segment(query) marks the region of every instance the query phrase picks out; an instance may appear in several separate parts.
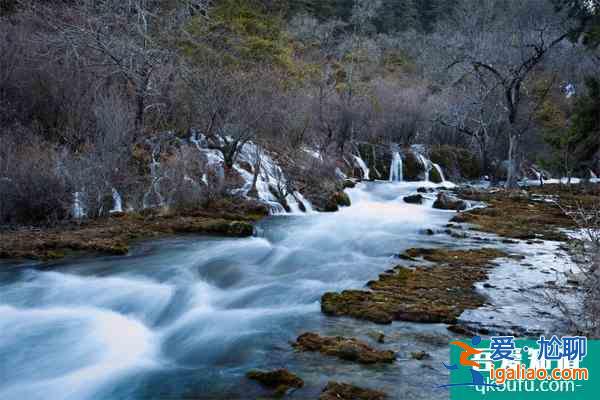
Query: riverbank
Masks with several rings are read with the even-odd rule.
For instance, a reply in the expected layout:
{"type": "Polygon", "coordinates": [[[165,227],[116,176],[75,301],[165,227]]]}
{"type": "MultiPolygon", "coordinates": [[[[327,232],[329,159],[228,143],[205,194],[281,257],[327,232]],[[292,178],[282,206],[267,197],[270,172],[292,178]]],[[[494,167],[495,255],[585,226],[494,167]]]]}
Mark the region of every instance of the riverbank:
{"type": "Polygon", "coordinates": [[[216,235],[230,237],[245,237],[252,236],[255,223],[268,215],[268,210],[260,203],[251,201],[236,203],[229,201],[221,202],[209,211],[203,209],[180,212],[171,212],[164,210],[148,210],[142,213],[114,213],[107,217],[67,223],[51,227],[22,227],[6,228],[0,231],[0,259],[35,259],[44,260],[59,259],[71,254],[86,252],[122,255],[127,253],[131,244],[136,241],[163,237],[178,234],[195,234],[216,235]]]}
{"type": "Polygon", "coordinates": [[[568,237],[564,230],[576,229],[576,222],[572,216],[581,208],[590,208],[599,203],[600,189],[597,185],[587,185],[583,184],[571,185],[548,184],[541,187],[531,187],[514,190],[507,190],[500,188],[495,188],[483,190],[466,187],[457,189],[456,194],[461,198],[468,201],[484,202],[485,207],[472,209],[459,213],[451,221],[458,224],[466,223],[471,225],[471,230],[495,234],[507,238],[525,240],[542,240],[567,241],[568,237]]]}

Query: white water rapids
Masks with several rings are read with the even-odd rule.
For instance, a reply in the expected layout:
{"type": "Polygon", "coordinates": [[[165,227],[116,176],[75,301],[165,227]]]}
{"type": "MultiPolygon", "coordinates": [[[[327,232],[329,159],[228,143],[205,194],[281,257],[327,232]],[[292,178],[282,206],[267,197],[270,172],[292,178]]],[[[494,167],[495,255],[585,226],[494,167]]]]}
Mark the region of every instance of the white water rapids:
{"type": "Polygon", "coordinates": [[[319,300],[324,292],[363,287],[365,283],[399,262],[393,256],[410,247],[456,246],[456,240],[445,234],[425,236],[422,229],[441,229],[454,213],[431,209],[432,198],[423,205],[405,204],[401,197],[415,192],[418,186],[435,186],[430,182],[412,183],[364,183],[348,191],[354,205],[332,214],[315,213],[269,217],[258,225],[259,236],[242,239],[195,237],[173,238],[139,244],[128,256],[78,258],[54,264],[2,264],[0,270],[0,399],[174,399],[191,398],[224,399],[254,399],[269,393],[243,376],[250,368],[273,369],[286,367],[304,379],[306,387],[292,394],[291,398],[316,398],[329,379],[385,390],[394,398],[445,398],[448,394],[432,388],[448,378],[441,362],[447,360],[447,343],[455,336],[447,331],[445,325],[396,322],[386,327],[345,318],[328,318],[320,312],[319,300]],[[397,350],[401,358],[391,366],[371,368],[312,353],[295,353],[288,343],[306,330],[328,335],[355,336],[378,347],[397,350]],[[410,351],[427,351],[433,358],[423,362],[409,359],[410,351]],[[385,331],[387,344],[380,345],[372,341],[371,332],[385,331]]]}

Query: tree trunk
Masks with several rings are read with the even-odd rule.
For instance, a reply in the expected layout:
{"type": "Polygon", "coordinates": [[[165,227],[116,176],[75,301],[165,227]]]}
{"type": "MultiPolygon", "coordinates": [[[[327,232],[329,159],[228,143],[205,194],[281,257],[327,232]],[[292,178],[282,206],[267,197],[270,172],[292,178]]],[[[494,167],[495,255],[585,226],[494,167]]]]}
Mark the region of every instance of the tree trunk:
{"type": "Polygon", "coordinates": [[[485,138],[482,136],[477,139],[479,144],[481,155],[481,169],[482,175],[490,175],[489,161],[488,158],[487,144],[485,138]]]}
{"type": "Polygon", "coordinates": [[[145,104],[144,95],[140,94],[137,94],[136,99],[136,105],[135,124],[134,141],[135,141],[142,136],[144,128],[144,120],[145,104]]]}
{"type": "Polygon", "coordinates": [[[518,137],[514,134],[512,132],[509,136],[508,164],[507,179],[505,185],[506,188],[515,188],[517,185],[516,161],[518,137]]]}

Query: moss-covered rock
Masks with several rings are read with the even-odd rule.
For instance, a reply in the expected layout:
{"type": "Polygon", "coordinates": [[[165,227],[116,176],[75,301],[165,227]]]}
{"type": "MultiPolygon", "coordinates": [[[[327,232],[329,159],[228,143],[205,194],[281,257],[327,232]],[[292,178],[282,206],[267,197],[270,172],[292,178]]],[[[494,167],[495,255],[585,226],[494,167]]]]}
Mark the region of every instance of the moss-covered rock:
{"type": "Polygon", "coordinates": [[[348,179],[343,182],[343,187],[344,189],[349,188],[354,188],[356,187],[356,183],[353,181],[348,179]]]}
{"type": "Polygon", "coordinates": [[[348,338],[339,336],[335,337],[323,337],[315,333],[303,333],[298,337],[294,347],[301,351],[318,352],[330,356],[334,356],[344,360],[366,364],[385,363],[392,363],[396,358],[395,352],[388,350],[377,350],[372,348],[365,343],[354,338],[348,338]]]}
{"type": "Polygon", "coordinates": [[[546,185],[542,188],[530,188],[531,193],[515,190],[476,191],[467,189],[457,191],[460,197],[470,200],[486,202],[487,207],[474,209],[458,214],[453,218],[452,222],[474,224],[473,229],[496,234],[505,237],[525,240],[538,239],[562,241],[566,241],[569,237],[564,233],[563,228],[575,228],[575,223],[562,209],[569,209],[574,212],[581,206],[586,207],[592,207],[597,200],[600,189],[596,188],[594,192],[589,193],[576,186],[562,190],[558,185],[546,185]],[[537,196],[559,196],[561,207],[552,202],[543,201],[543,197],[537,196]]]}
{"type": "Polygon", "coordinates": [[[263,371],[253,370],[246,373],[247,378],[258,382],[264,386],[271,389],[275,389],[275,395],[282,396],[291,388],[300,388],[304,385],[304,381],[300,378],[286,369],[281,369],[273,371],[265,372],[263,371]]]}
{"type": "Polygon", "coordinates": [[[319,400],[383,400],[387,398],[385,393],[377,390],[365,389],[348,384],[335,382],[332,381],[327,384],[319,398],[319,400]]]}
{"type": "Polygon", "coordinates": [[[348,207],[352,204],[350,198],[344,191],[337,191],[331,195],[324,207],[321,211],[330,212],[334,212],[338,211],[340,206],[343,207],[348,207]]]}
{"type": "Polygon", "coordinates": [[[440,173],[437,168],[432,168],[429,172],[429,180],[434,183],[439,184],[444,182],[443,176],[440,173]]]}
{"type": "Polygon", "coordinates": [[[424,351],[419,351],[415,352],[411,352],[410,354],[412,359],[419,360],[419,361],[431,358],[431,355],[428,353],[424,351]]]}
{"type": "Polygon", "coordinates": [[[487,271],[490,260],[506,255],[497,249],[459,250],[431,249],[411,249],[404,252],[407,258],[416,260],[420,258],[436,264],[435,266],[420,266],[413,268],[398,266],[391,271],[380,275],[378,280],[367,283],[370,290],[347,290],[340,293],[326,293],[321,298],[321,310],[326,314],[336,316],[348,316],[383,324],[390,323],[394,320],[435,323],[439,322],[455,323],[464,310],[478,308],[486,301],[473,287],[473,283],[487,279],[487,271]]]}
{"type": "Polygon", "coordinates": [[[403,152],[403,173],[405,181],[418,181],[423,180],[424,176],[424,168],[422,164],[418,158],[411,150],[403,152]]]}
{"type": "Polygon", "coordinates": [[[216,203],[212,209],[199,209],[167,214],[158,210],[148,210],[141,213],[128,213],[114,217],[103,218],[38,230],[20,229],[2,233],[3,239],[0,243],[0,258],[33,258],[40,259],[59,258],[69,253],[82,251],[91,252],[98,252],[116,255],[128,254],[130,241],[180,233],[209,234],[239,237],[251,236],[254,230],[253,223],[266,215],[267,211],[262,204],[255,202],[233,201],[216,203]]]}
{"type": "Polygon", "coordinates": [[[334,194],[335,200],[338,205],[344,207],[349,207],[351,206],[351,202],[350,198],[346,192],[341,191],[334,194]]]}

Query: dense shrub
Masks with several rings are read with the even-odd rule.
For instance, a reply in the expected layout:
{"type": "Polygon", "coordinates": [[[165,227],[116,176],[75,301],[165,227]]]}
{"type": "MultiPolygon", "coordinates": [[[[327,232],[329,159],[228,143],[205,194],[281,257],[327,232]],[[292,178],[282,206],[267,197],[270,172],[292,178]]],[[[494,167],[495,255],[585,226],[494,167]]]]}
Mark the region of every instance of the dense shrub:
{"type": "Polygon", "coordinates": [[[52,222],[67,218],[71,199],[66,180],[62,174],[58,154],[51,144],[42,141],[19,127],[14,127],[9,133],[7,129],[0,134],[0,224],[40,224],[52,222]]]}

